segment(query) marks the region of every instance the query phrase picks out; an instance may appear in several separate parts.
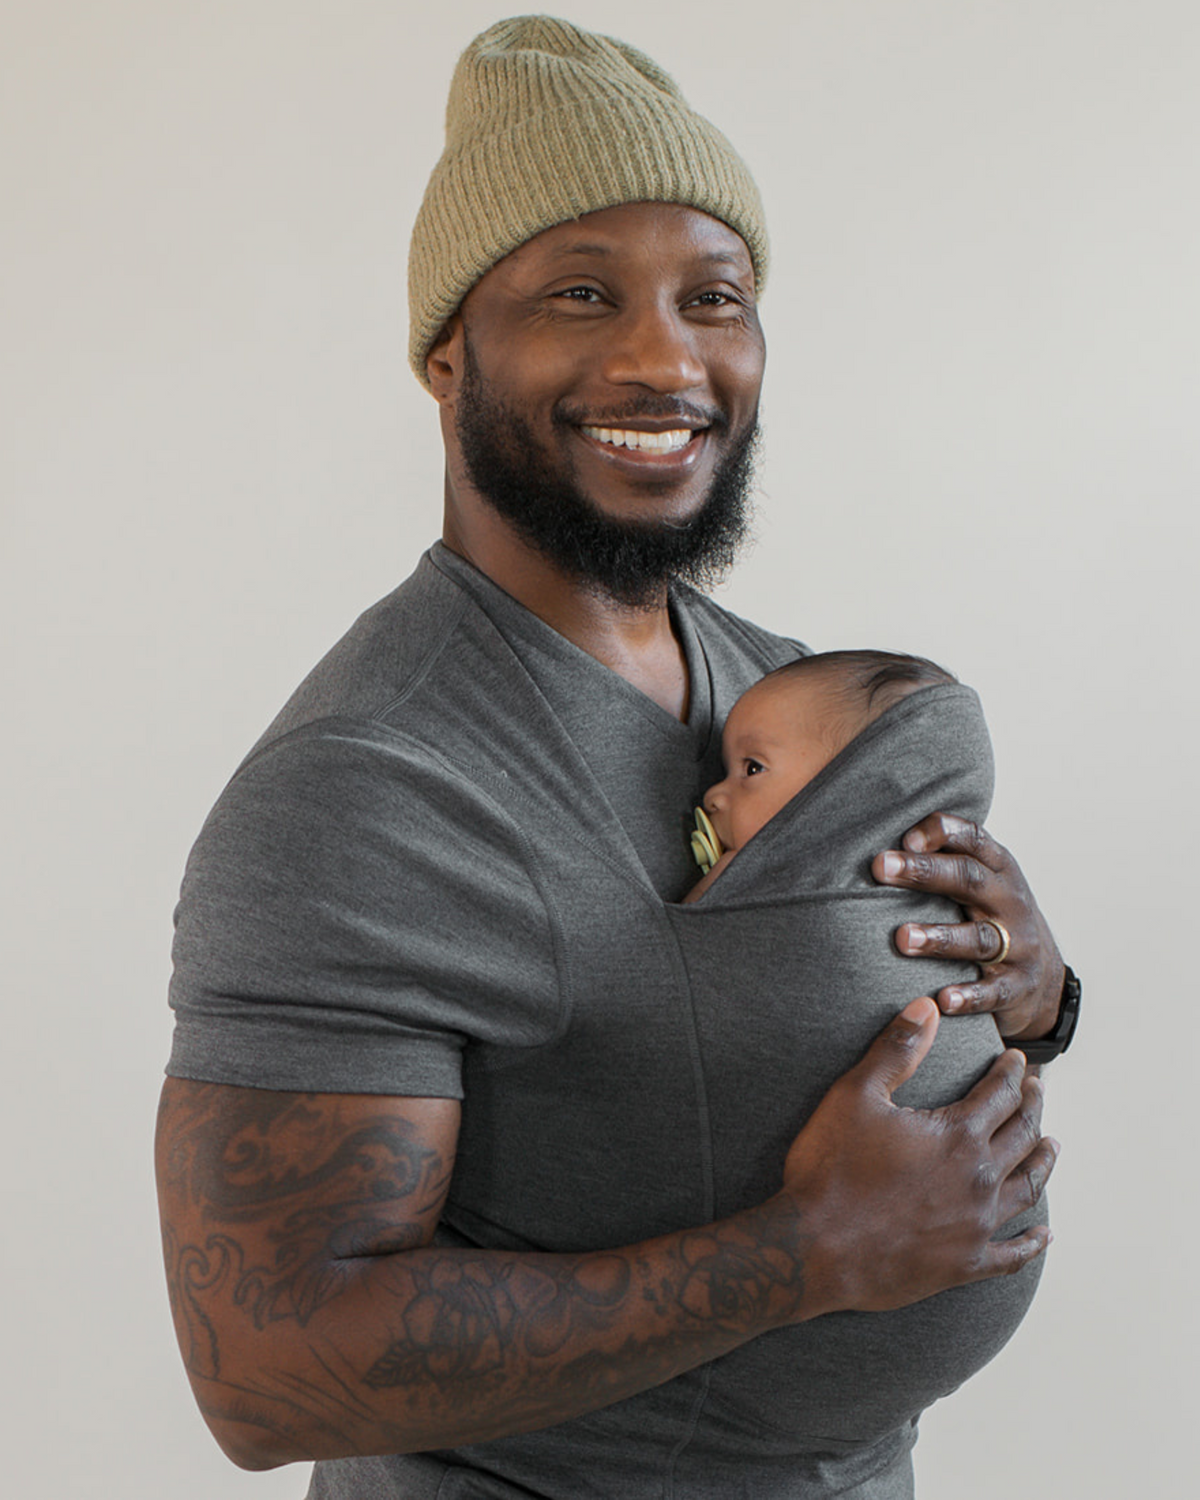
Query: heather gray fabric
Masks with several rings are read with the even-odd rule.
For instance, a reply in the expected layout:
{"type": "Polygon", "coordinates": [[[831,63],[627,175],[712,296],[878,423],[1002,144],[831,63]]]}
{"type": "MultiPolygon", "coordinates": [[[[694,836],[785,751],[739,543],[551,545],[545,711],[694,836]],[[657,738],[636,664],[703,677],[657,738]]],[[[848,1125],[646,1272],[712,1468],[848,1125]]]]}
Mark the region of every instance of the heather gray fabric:
{"type": "MultiPolygon", "coordinates": [[[[719,725],[744,687],[800,650],[684,590],[672,604],[693,677],[691,717],[682,725],[515,604],[461,560],[437,546],[407,583],[365,616],[307,679],[223,792],[190,858],[177,919],[173,1075],[261,1087],[464,1097],[459,1156],[439,1238],[443,1243],[568,1251],[619,1245],[698,1224],[776,1190],[782,1140],[895,1009],[951,972],[891,955],[889,930],[925,905],[902,893],[863,889],[862,860],[935,803],[973,813],[980,787],[907,782],[928,769],[918,741],[896,760],[897,785],[879,783],[868,765],[915,716],[896,714],[766,828],[697,906],[672,906],[694,878],[684,830],[696,795],[719,774],[719,725]],[[801,864],[816,878],[833,886],[789,886],[801,864]],[[853,869],[826,850],[835,825],[853,869]]],[[[555,1500],[830,1496],[898,1500],[911,1494],[910,1451],[918,1408],[985,1360],[1011,1329],[1032,1288],[1028,1281],[972,1289],[881,1318],[842,1315],[769,1337],[665,1386],[550,1430],[444,1454],[318,1463],[310,1494],[323,1500],[540,1496],[555,1500]]],[[[975,1076],[998,1047],[991,1022],[946,1024],[920,1082],[947,1097],[975,1076]]],[[[932,690],[946,705],[978,717],[966,690],[932,690]]],[[[956,743],[977,759],[984,741],[955,732],[956,743]]]]}
{"type": "MultiPolygon", "coordinates": [[[[976,694],[965,686],[923,688],[892,707],[859,736],[749,842],[698,903],[668,909],[688,974],[697,1027],[711,1060],[705,1075],[719,1217],[764,1200],[779,1181],[784,1159],[797,1130],[831,1085],[923,983],[932,991],[947,980],[939,966],[898,958],[888,937],[911,913],[912,897],[876,886],[869,873],[872,857],[935,807],[983,821],[991,801],[991,747],[976,694]]],[[[726,1357],[718,1396],[705,1413],[744,1430],[804,1431],[847,1442],[886,1432],[953,1388],[992,1357],[1016,1328],[1036,1288],[1041,1261],[1019,1275],[945,1293],[888,1315],[838,1314],[750,1343],[726,1357]]],[[[942,1019],[933,1049],[914,1078],[895,1094],[899,1103],[929,1108],[959,1098],[1003,1049],[991,1017],[942,1019]]],[[[1010,1233],[1045,1216],[1041,1208],[1010,1226],[1010,1233]]]]}

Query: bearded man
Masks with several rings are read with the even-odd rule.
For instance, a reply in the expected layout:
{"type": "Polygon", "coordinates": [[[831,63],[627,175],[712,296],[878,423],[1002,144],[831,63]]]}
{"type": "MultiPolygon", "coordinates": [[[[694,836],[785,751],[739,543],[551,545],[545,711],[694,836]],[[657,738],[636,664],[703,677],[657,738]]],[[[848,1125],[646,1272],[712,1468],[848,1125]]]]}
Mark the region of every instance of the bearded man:
{"type": "Polygon", "coordinates": [[[732,617],[699,592],[726,569],[744,530],[765,350],[757,309],[768,257],[760,202],[744,163],[655,64],[627,45],[542,16],[496,24],[467,48],[452,82],[446,145],[416,224],[410,262],[413,368],[437,400],[447,457],[443,537],[402,587],[368,612],[312,673],[237,771],[192,851],[178,917],[173,994],[178,1026],[160,1116],[158,1161],[167,1267],[178,1336],[196,1396],[219,1443],[243,1467],[316,1459],[311,1497],[843,1495],[880,1500],[911,1494],[916,1398],[893,1370],[868,1418],[855,1393],[869,1355],[847,1353],[860,1330],[885,1343],[918,1304],[960,1337],[967,1296],[1033,1275],[1049,1231],[1029,1218],[1058,1149],[1039,1133],[1041,1086],[1024,1060],[1061,1051],[1074,1015],[1071,983],[1019,871],[981,829],[947,814],[928,817],[875,870],[892,885],[959,901],[972,920],[904,924],[897,944],[913,955],[913,991],[942,971],[942,1010],[992,1015],[1010,1042],[959,1100],[935,1109],[897,1109],[890,1097],[930,1053],[939,1011],[930,998],[909,1003],[773,1154],[714,1125],[714,1104],[743,1044],[780,1051],[768,996],[718,1047],[694,998],[667,913],[694,877],[683,824],[701,789],[720,777],[719,725],[742,689],[805,649],[732,617]],[[816,1374],[805,1336],[818,1322],[832,1341],[816,1374]],[[846,1430],[818,1426],[822,1400],[846,1430]]]}

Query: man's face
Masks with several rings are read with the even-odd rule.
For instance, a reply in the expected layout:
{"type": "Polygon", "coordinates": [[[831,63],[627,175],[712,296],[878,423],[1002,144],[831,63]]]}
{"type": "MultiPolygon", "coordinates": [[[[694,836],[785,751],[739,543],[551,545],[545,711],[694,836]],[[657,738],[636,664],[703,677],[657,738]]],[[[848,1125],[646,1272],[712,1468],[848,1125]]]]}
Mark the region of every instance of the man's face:
{"type": "Polygon", "coordinates": [[[471,291],[462,308],[462,375],[455,402],[454,430],[471,485],[527,542],[571,577],[633,605],[653,604],[666,581],[678,576],[704,585],[725,570],[743,533],[765,351],[755,308],[753,266],[741,236],[706,214],[676,205],[635,204],[595,213],[537,236],[492,269],[471,291]]]}

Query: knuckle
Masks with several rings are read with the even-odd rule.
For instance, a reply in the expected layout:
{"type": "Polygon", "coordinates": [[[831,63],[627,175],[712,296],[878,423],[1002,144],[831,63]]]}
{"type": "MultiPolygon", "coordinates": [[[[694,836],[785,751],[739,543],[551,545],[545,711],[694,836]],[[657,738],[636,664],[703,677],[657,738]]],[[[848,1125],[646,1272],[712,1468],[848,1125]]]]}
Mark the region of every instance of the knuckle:
{"type": "Polygon", "coordinates": [[[975,859],[964,855],[959,861],[959,871],[963,887],[973,896],[981,893],[990,874],[982,864],[975,859]]]}
{"type": "Polygon", "coordinates": [[[1014,1275],[1022,1270],[1036,1249],[1036,1243],[1022,1241],[1006,1243],[998,1257],[998,1275],[1014,1275]]]}
{"type": "Polygon", "coordinates": [[[1000,1176],[995,1163],[988,1157],[977,1162],[972,1177],[972,1192],[979,1201],[989,1202],[995,1197],[1000,1185],[1000,1176]]]}
{"type": "Polygon", "coordinates": [[[1026,1165],[1032,1160],[1032,1153],[1037,1151],[1041,1143],[1041,1106],[1039,1102],[1028,1106],[1020,1114],[1018,1125],[1020,1136],[1026,1148],[1026,1165]]]}
{"type": "Polygon", "coordinates": [[[988,836],[980,825],[974,821],[964,820],[960,826],[960,841],[965,845],[969,852],[978,854],[987,846],[988,836]]]}
{"type": "Polygon", "coordinates": [[[1002,946],[1003,940],[998,930],[990,920],[981,919],[970,925],[976,951],[982,956],[982,961],[986,963],[991,961],[989,955],[998,954],[1002,946]]]}
{"type": "Polygon", "coordinates": [[[1018,869],[1008,848],[981,829],[981,834],[986,838],[989,850],[990,860],[999,871],[1009,872],[1018,869]]]}
{"type": "Polygon", "coordinates": [[[1021,1180],[1019,1198],[1022,1209],[1031,1208],[1037,1201],[1041,1194],[1044,1183],[1039,1167],[1026,1162],[1019,1171],[1021,1180]]]}
{"type": "Polygon", "coordinates": [[[972,1157],[978,1157],[988,1137],[988,1131],[981,1114],[973,1109],[954,1114],[951,1123],[951,1133],[954,1151],[972,1157]]]}
{"type": "Polygon", "coordinates": [[[963,1015],[975,1013],[986,1006],[986,992],[982,984],[956,984],[954,988],[960,998],[960,1002],[957,1008],[957,1014],[963,1015]]]}
{"type": "Polygon", "coordinates": [[[920,1030],[902,1021],[895,1024],[886,1031],[882,1039],[894,1051],[906,1056],[916,1049],[923,1038],[920,1030]]]}

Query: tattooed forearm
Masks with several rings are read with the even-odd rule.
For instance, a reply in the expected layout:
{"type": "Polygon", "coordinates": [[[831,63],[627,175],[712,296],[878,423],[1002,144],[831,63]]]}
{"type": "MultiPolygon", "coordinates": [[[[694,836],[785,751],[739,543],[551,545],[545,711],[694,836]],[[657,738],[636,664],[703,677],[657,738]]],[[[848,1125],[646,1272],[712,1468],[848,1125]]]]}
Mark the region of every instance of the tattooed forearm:
{"type": "Polygon", "coordinates": [[[660,1383],[794,1316],[804,1293],[803,1244],[794,1220],[766,1210],[624,1250],[570,1256],[436,1248],[431,1239],[449,1187],[458,1109],[451,1101],[296,1095],[170,1081],[164,1094],[158,1155],[168,1281],[180,1347],[210,1423],[233,1456],[254,1466],[297,1458],[444,1447],[555,1423],[660,1383]]]}
{"type": "Polygon", "coordinates": [[[339,1109],[316,1106],[311,1096],[200,1086],[189,1091],[188,1107],[174,1122],[164,1145],[161,1181],[176,1205],[164,1241],[169,1284],[189,1368],[208,1376],[218,1373],[220,1360],[215,1332],[206,1308],[225,1299],[250,1317],[257,1328],[288,1317],[302,1324],[346,1287],[354,1256],[391,1254],[422,1243],[422,1220],[441,1206],[450,1166],[418,1140],[409,1122],[391,1117],[360,1119],[350,1126],[339,1109]],[[202,1232],[187,1242],[180,1241],[178,1227],[184,1219],[202,1232]]]}

